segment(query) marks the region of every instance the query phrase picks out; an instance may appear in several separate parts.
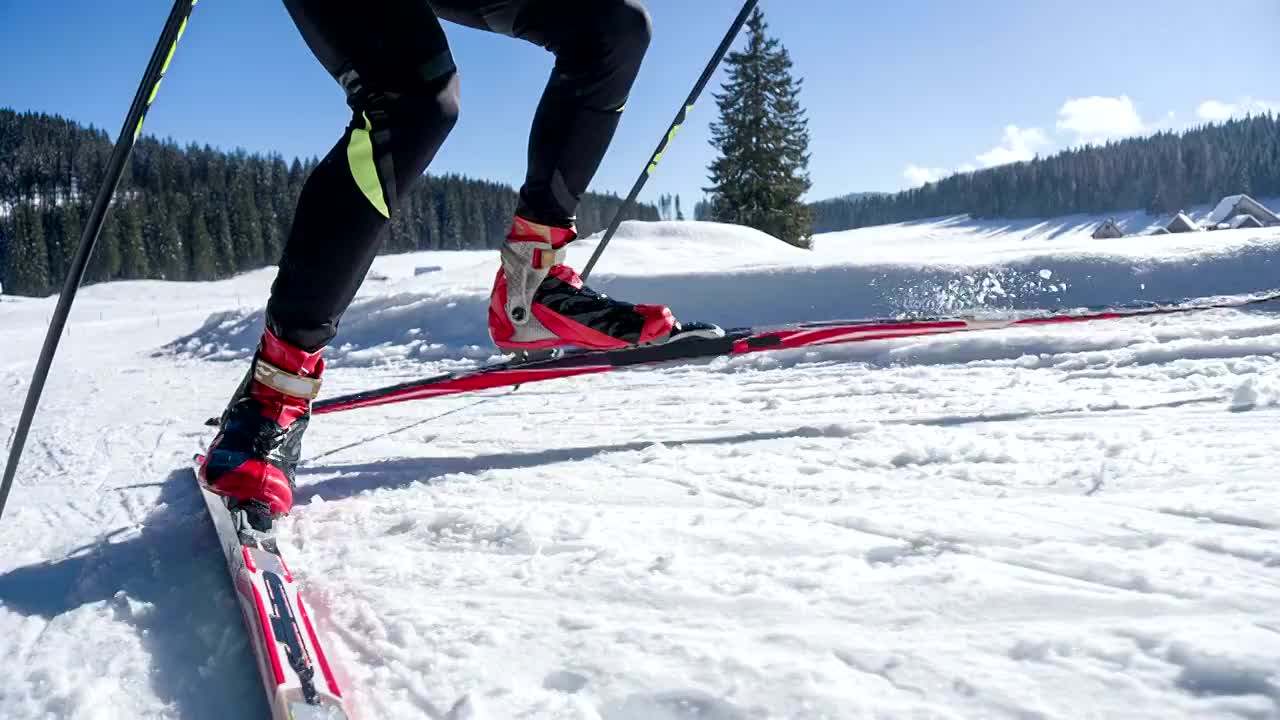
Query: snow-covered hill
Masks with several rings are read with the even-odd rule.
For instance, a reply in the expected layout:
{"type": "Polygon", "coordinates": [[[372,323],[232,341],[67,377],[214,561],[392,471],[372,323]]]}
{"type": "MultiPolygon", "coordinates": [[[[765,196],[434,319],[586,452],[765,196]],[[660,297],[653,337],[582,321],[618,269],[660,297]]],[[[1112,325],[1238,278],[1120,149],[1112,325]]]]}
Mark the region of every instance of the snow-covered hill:
{"type": "MultiPolygon", "coordinates": [[[[306,582],[353,702],[367,718],[438,717],[464,695],[485,718],[686,719],[920,717],[1280,717],[1280,490],[1274,482],[1280,412],[1280,315],[1268,308],[893,342],[627,372],[317,418],[308,436],[297,509],[284,525],[294,572],[306,582]]],[[[243,371],[273,272],[263,271],[215,284],[119,283],[86,288],[75,312],[0,533],[0,705],[6,718],[260,718],[265,709],[224,568],[186,463],[243,371]]],[[[1088,222],[977,223],[955,218],[822,235],[811,253],[738,228],[693,223],[627,224],[597,271],[601,287],[627,299],[668,301],[683,315],[734,325],[889,314],[1096,304],[1248,292],[1280,286],[1280,230],[1238,231],[1093,241],[1088,222]]],[[[344,323],[325,393],[366,388],[490,359],[483,314],[496,253],[433,253],[380,258],[344,323]]],[[[6,298],[0,304],[0,437],[9,437],[53,301],[6,298]]],[[[579,265],[593,247],[585,241],[571,251],[579,265]]]]}

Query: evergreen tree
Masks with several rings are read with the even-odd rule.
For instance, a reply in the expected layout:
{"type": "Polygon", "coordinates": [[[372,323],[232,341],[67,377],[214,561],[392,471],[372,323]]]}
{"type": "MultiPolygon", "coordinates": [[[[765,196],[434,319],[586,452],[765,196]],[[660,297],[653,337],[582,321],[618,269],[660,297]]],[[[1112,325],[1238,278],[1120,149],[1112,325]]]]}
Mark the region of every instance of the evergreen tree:
{"type": "Polygon", "coordinates": [[[225,204],[218,203],[214,209],[213,220],[210,228],[213,234],[213,245],[217,262],[217,277],[227,277],[233,275],[238,271],[238,267],[230,219],[225,204]]]}
{"type": "Polygon", "coordinates": [[[807,172],[809,133],[799,98],[802,81],[792,78],[790,55],[777,39],[768,37],[763,13],[756,8],[747,24],[747,47],[727,57],[729,78],[715,98],[721,115],[712,128],[712,145],[720,152],[710,169],[712,214],[716,220],[755,227],[789,243],[806,247],[812,224],[809,209],[800,199],[811,188],[807,172]]]}
{"type": "Polygon", "coordinates": [[[212,236],[209,231],[202,202],[198,199],[193,205],[189,218],[189,226],[186,237],[190,255],[189,266],[189,278],[207,280],[218,277],[217,266],[217,255],[212,236]]]}
{"type": "Polygon", "coordinates": [[[60,284],[64,281],[78,249],[83,231],[83,213],[79,202],[68,202],[59,217],[60,225],[60,234],[62,238],[62,256],[58,264],[58,270],[55,274],[54,279],[56,283],[60,284]]]}
{"type": "Polygon", "coordinates": [[[10,239],[13,233],[12,226],[13,224],[0,217],[0,294],[4,294],[4,284],[7,280],[6,273],[9,266],[8,261],[8,255],[10,244],[10,239]]]}
{"type": "Polygon", "coordinates": [[[50,292],[50,282],[47,249],[40,215],[33,206],[23,203],[14,208],[13,235],[8,252],[8,269],[6,275],[5,291],[10,294],[44,296],[50,292]]]}
{"type": "Polygon", "coordinates": [[[116,203],[111,206],[104,220],[88,271],[89,278],[93,281],[109,281],[119,278],[122,264],[120,206],[116,203]]]}
{"type": "Polygon", "coordinates": [[[1143,209],[1152,214],[1171,214],[1183,207],[1214,202],[1227,194],[1246,193],[1262,199],[1280,192],[1280,119],[1270,113],[1193,128],[1181,133],[1166,131],[1150,136],[1069,149],[1052,156],[949,176],[931,184],[894,194],[857,194],[813,204],[815,233],[949,215],[967,214],[980,218],[1007,217],[1026,218],[1143,209]]]}
{"type": "Polygon", "coordinates": [[[233,210],[230,217],[234,257],[233,272],[237,273],[250,269],[260,267],[267,262],[265,258],[262,225],[254,194],[254,182],[252,171],[246,163],[240,163],[235,171],[231,189],[233,210]]]}
{"type": "Polygon", "coordinates": [[[189,204],[184,195],[171,195],[169,202],[162,202],[150,212],[150,221],[154,224],[151,257],[155,277],[167,280],[184,280],[187,276],[188,257],[177,219],[187,214],[189,204]]]}
{"type": "Polygon", "coordinates": [[[268,265],[276,263],[279,258],[283,244],[281,229],[282,222],[279,216],[279,209],[284,203],[283,197],[285,188],[281,183],[287,179],[287,172],[282,159],[277,156],[263,160],[256,176],[255,200],[261,225],[262,243],[262,262],[268,265]]]}
{"type": "Polygon", "coordinates": [[[46,251],[49,280],[51,286],[57,284],[60,278],[65,277],[67,266],[64,261],[66,254],[63,232],[63,219],[65,208],[58,206],[38,214],[38,218],[42,223],[46,251]]]}
{"type": "Polygon", "coordinates": [[[694,219],[698,221],[708,221],[712,220],[712,213],[710,201],[704,198],[696,201],[694,208],[694,219]]]}
{"type": "Polygon", "coordinates": [[[425,250],[435,250],[441,247],[441,232],[440,213],[438,205],[438,196],[435,191],[434,178],[426,178],[416,194],[418,200],[417,204],[420,221],[421,232],[419,240],[418,249],[425,250]]]}
{"type": "Polygon", "coordinates": [[[678,221],[684,221],[685,219],[684,215],[681,208],[680,197],[677,193],[675,200],[675,219],[678,221]]]}
{"type": "Polygon", "coordinates": [[[661,194],[659,197],[658,204],[659,216],[661,220],[668,221],[672,219],[672,197],[668,194],[661,194]]]}
{"type": "MultiPolygon", "coordinates": [[[[295,160],[288,164],[281,157],[219,152],[208,146],[176,144],[142,136],[138,142],[102,228],[86,279],[92,283],[123,278],[215,279],[276,262],[290,228],[299,193],[317,160],[295,160]]],[[[9,282],[8,291],[42,294],[61,284],[76,249],[91,200],[101,186],[113,144],[107,133],[54,116],[0,109],[0,280],[21,275],[22,280],[9,282]],[[34,236],[44,259],[45,270],[28,254],[34,236]],[[17,207],[24,206],[21,249],[16,244],[17,207]],[[40,231],[28,231],[29,223],[37,223],[40,231]]],[[[387,252],[430,248],[469,249],[495,248],[501,243],[517,204],[516,191],[509,186],[454,176],[425,178],[401,196],[401,207],[391,223],[392,241],[383,246],[387,252]]],[[[587,235],[603,226],[622,201],[616,196],[585,195],[578,227],[587,235]]],[[[651,205],[639,205],[628,211],[628,218],[656,219],[658,211],[651,205]]]]}
{"type": "Polygon", "coordinates": [[[464,247],[473,248],[480,248],[493,247],[493,241],[487,225],[482,206],[482,189],[481,193],[464,193],[464,213],[463,226],[465,230],[464,247]]]}
{"type": "Polygon", "coordinates": [[[458,250],[463,249],[463,236],[464,230],[462,226],[463,214],[462,201],[460,189],[456,184],[447,181],[440,208],[441,242],[440,250],[458,250]]]}
{"type": "Polygon", "coordinates": [[[127,279],[141,279],[150,277],[151,262],[144,238],[143,219],[140,202],[134,201],[125,203],[118,209],[122,222],[122,234],[120,238],[120,252],[121,258],[120,277],[127,279]]]}

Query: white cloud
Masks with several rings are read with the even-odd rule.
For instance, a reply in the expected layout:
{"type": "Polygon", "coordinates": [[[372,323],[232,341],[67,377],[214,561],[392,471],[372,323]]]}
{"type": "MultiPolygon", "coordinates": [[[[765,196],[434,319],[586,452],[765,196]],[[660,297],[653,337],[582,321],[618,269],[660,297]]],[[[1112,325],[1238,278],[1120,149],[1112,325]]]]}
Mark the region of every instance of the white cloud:
{"type": "Polygon", "coordinates": [[[1000,144],[994,148],[977,156],[976,163],[966,162],[955,169],[924,167],[913,164],[906,165],[903,174],[911,187],[917,187],[924,184],[937,181],[955,173],[968,173],[984,168],[1033,159],[1038,151],[1051,143],[1050,139],[1041,128],[1020,128],[1015,125],[1007,125],[1004,130],[1000,144]]]}
{"type": "Polygon", "coordinates": [[[1107,140],[1142,134],[1146,129],[1135,105],[1127,95],[1117,97],[1107,97],[1095,96],[1071,99],[1065,102],[1058,111],[1057,131],[1074,133],[1078,143],[1099,143],[1107,140]]]}
{"type": "Polygon", "coordinates": [[[1202,119],[1210,121],[1219,121],[1229,119],[1236,111],[1236,106],[1215,100],[1209,100],[1200,104],[1197,109],[1197,115],[1202,119]]]}
{"type": "Polygon", "coordinates": [[[1044,131],[1038,128],[1021,129],[1015,125],[1008,125],[1005,129],[1001,144],[976,158],[981,167],[987,168],[1010,163],[1029,160],[1035,156],[1037,149],[1049,144],[1049,140],[1044,131]]]}
{"type": "Polygon", "coordinates": [[[949,174],[947,170],[943,168],[937,168],[921,167],[914,164],[909,164],[905,169],[903,174],[912,187],[916,187],[927,183],[934,182],[949,174]]]}
{"type": "MultiPolygon", "coordinates": [[[[1131,98],[1122,94],[1118,97],[1093,96],[1067,99],[1058,109],[1056,132],[1073,134],[1072,144],[1095,143],[1178,128],[1178,114],[1172,110],[1145,123],[1131,98]]],[[[908,164],[902,173],[911,188],[936,181],[955,173],[968,173],[1005,164],[1031,160],[1038,154],[1049,152],[1065,145],[1062,138],[1052,137],[1040,127],[1023,128],[1010,124],[1005,127],[999,145],[952,169],[908,164]]],[[[1211,100],[1201,104],[1198,111],[1202,119],[1223,119],[1248,113],[1270,111],[1280,113],[1280,103],[1244,98],[1234,104],[1211,100]]]]}
{"type": "Polygon", "coordinates": [[[1229,103],[1216,100],[1208,100],[1200,104],[1197,108],[1197,114],[1200,119],[1213,122],[1227,120],[1234,117],[1241,117],[1251,114],[1260,114],[1268,112],[1280,112],[1280,102],[1274,102],[1245,97],[1234,103],[1229,103]]]}

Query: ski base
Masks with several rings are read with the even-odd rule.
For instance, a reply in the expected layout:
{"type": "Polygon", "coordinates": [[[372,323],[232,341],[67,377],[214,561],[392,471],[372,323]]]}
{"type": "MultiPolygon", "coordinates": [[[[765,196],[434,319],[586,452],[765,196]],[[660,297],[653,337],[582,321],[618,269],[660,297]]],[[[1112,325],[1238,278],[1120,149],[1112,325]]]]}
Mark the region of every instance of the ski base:
{"type": "Polygon", "coordinates": [[[229,507],[226,498],[210,491],[201,484],[200,489],[220,542],[264,685],[273,720],[347,720],[350,716],[298,587],[281,554],[271,530],[270,515],[255,507],[229,507]]]}

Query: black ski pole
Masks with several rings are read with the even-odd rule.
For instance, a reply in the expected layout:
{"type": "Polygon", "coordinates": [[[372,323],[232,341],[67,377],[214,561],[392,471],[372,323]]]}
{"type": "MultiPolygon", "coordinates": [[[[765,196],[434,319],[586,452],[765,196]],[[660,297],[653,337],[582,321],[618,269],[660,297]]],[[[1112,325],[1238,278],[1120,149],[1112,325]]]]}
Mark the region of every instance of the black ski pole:
{"type": "Polygon", "coordinates": [[[598,260],[622,222],[622,216],[635,202],[639,194],[663,157],[664,153],[684,122],[709,81],[757,4],[759,0],[747,0],[691,92],[677,114],[671,125],[660,141],[648,164],[635,183],[628,196],[616,211],[603,237],[581,274],[584,280],[588,277],[598,260]]]}
{"type": "Polygon", "coordinates": [[[13,438],[0,488],[0,516],[3,512],[15,477],[23,449],[56,351],[70,311],[95,245],[111,200],[142,127],[147,112],[156,95],[197,0],[176,0],[172,8],[121,130],[106,169],[103,185],[99,190],[82,234],[76,255],[69,270],[46,336],[13,438]]]}

